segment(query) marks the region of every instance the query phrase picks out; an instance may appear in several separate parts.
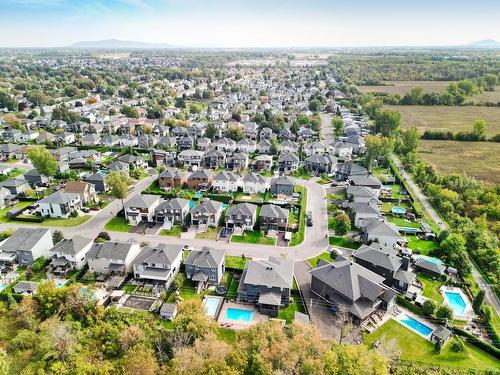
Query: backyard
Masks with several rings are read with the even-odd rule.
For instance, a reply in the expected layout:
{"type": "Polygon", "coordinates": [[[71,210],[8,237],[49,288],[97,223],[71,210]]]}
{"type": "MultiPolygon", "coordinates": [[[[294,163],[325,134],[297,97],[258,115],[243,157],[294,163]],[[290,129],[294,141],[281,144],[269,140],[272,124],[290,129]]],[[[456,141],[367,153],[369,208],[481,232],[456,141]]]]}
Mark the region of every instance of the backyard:
{"type": "Polygon", "coordinates": [[[404,237],[408,238],[407,239],[408,241],[408,248],[412,249],[415,252],[424,255],[429,255],[432,251],[433,250],[439,250],[439,245],[437,242],[430,240],[421,240],[417,237],[413,235],[409,235],[404,237]]]}
{"type": "Polygon", "coordinates": [[[298,295],[293,296],[293,300],[294,299],[287,308],[281,308],[279,311],[278,315],[278,319],[282,319],[286,321],[287,324],[292,323],[294,318],[295,311],[301,312],[304,313],[305,311],[304,307],[298,295]]]}
{"type": "Polygon", "coordinates": [[[475,347],[465,342],[465,353],[456,353],[451,350],[451,339],[444,347],[439,354],[436,352],[432,343],[413,332],[392,319],[390,319],[378,329],[372,333],[364,336],[364,343],[369,346],[378,341],[399,351],[401,355],[401,359],[412,361],[418,361],[434,365],[442,365],[464,369],[470,368],[485,369],[498,368],[498,362],[494,357],[475,347]]]}
{"type": "Polygon", "coordinates": [[[11,207],[7,207],[0,210],[0,223],[6,223],[10,221],[10,219],[6,216],[9,211],[24,208],[34,203],[35,202],[29,201],[22,201],[17,204],[11,207]]]}
{"type": "Polygon", "coordinates": [[[256,244],[267,245],[271,245],[273,246],[277,243],[275,238],[265,236],[263,232],[257,231],[244,231],[242,235],[231,235],[231,242],[244,243],[256,244]]]}
{"type": "Polygon", "coordinates": [[[421,226],[421,224],[419,222],[409,221],[402,218],[396,217],[387,217],[386,219],[390,222],[394,224],[398,227],[418,228],[422,227],[421,226]]]}
{"type": "Polygon", "coordinates": [[[439,281],[425,275],[419,274],[416,278],[423,283],[423,293],[424,297],[431,299],[439,305],[443,304],[443,298],[441,294],[440,294],[438,290],[443,284],[443,283],[439,281]]]}

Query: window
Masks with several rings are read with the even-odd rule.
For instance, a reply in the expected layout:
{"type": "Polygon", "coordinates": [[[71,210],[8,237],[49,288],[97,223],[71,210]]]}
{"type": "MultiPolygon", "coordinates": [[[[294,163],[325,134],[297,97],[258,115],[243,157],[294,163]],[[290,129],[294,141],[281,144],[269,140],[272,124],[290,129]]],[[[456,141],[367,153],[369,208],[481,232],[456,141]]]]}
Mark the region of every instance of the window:
{"type": "Polygon", "coordinates": [[[210,277],[210,280],[215,281],[216,279],[215,275],[210,275],[209,279],[210,277]]]}

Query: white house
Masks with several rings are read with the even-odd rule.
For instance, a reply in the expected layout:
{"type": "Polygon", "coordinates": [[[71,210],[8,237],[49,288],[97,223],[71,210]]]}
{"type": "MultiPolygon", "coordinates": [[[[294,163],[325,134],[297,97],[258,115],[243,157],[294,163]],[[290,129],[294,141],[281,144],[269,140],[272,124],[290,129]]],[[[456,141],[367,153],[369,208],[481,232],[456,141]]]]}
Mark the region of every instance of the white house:
{"type": "Polygon", "coordinates": [[[133,272],[136,279],[146,281],[150,283],[161,284],[163,288],[168,289],[180,268],[183,251],[182,245],[175,245],[159,244],[155,247],[144,247],[133,261],[133,272]]]}
{"type": "Polygon", "coordinates": [[[253,173],[249,173],[243,177],[241,182],[243,191],[246,194],[252,194],[265,193],[268,187],[266,180],[259,174],[253,173]]]}
{"type": "Polygon", "coordinates": [[[77,235],[72,238],[63,240],[54,246],[50,251],[52,257],[51,266],[55,274],[66,274],[66,272],[72,269],[80,269],[86,265],[86,255],[92,246],[93,242],[93,238],[88,238],[78,235],[77,235]]]}
{"type": "Polygon", "coordinates": [[[57,218],[68,218],[71,214],[71,212],[80,208],[81,208],[82,204],[79,194],[73,193],[67,193],[59,190],[46,197],[45,197],[37,202],[42,216],[46,217],[57,218]]]}
{"type": "Polygon", "coordinates": [[[132,270],[132,261],[136,258],[140,251],[140,246],[136,243],[113,241],[107,241],[109,242],[98,243],[94,243],[88,252],[86,257],[90,271],[101,275],[126,274],[132,270]]]}
{"type": "Polygon", "coordinates": [[[240,176],[236,175],[237,174],[231,172],[221,171],[213,178],[212,182],[212,186],[214,191],[223,192],[227,193],[228,192],[236,192],[239,187],[240,176]]]}

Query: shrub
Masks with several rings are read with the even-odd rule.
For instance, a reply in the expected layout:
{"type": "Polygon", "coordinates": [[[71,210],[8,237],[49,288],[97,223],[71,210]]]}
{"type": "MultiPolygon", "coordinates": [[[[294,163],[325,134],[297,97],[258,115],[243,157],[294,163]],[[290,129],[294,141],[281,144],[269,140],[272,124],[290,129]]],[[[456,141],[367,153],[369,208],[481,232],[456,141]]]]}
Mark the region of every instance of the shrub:
{"type": "Polygon", "coordinates": [[[447,306],[445,305],[441,305],[436,311],[436,318],[440,320],[446,320],[446,319],[450,321],[453,320],[453,311],[447,306]]]}
{"type": "Polygon", "coordinates": [[[63,233],[59,230],[55,230],[52,235],[54,245],[60,242],[64,239],[64,237],[63,233]]]}
{"type": "Polygon", "coordinates": [[[73,219],[74,218],[78,217],[78,212],[75,210],[73,210],[70,215],[73,219]]]}
{"type": "Polygon", "coordinates": [[[107,241],[111,240],[111,238],[108,232],[104,231],[103,231],[98,234],[97,238],[103,239],[103,240],[107,241]]]}
{"type": "Polygon", "coordinates": [[[457,337],[451,344],[451,350],[457,353],[460,353],[465,351],[465,346],[461,339],[457,337]]]}
{"type": "Polygon", "coordinates": [[[436,308],[436,304],[434,301],[430,300],[426,300],[423,304],[422,307],[422,311],[425,315],[430,316],[432,316],[436,308]]]}

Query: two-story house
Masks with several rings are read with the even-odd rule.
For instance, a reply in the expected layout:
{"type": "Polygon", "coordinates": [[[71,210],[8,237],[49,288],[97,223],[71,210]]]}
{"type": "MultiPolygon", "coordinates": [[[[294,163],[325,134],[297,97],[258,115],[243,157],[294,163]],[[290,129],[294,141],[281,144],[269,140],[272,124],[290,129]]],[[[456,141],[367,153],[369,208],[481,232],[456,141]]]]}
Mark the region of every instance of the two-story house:
{"type": "Polygon", "coordinates": [[[17,262],[19,265],[28,266],[33,264],[35,260],[42,256],[48,258],[50,254],[49,251],[53,246],[52,232],[48,228],[29,228],[19,228],[7,239],[0,245],[0,270],[4,267],[11,268],[12,264],[17,262]]]}
{"type": "Polygon", "coordinates": [[[226,227],[233,230],[235,232],[241,232],[245,230],[253,231],[256,220],[257,206],[253,204],[247,203],[240,203],[230,207],[225,215],[226,227]]]}
{"type": "Polygon", "coordinates": [[[39,210],[42,216],[46,217],[57,218],[68,218],[71,214],[71,212],[80,209],[82,206],[82,202],[79,194],[73,193],[69,193],[59,190],[49,195],[38,201],[39,210]]]}
{"type": "Polygon", "coordinates": [[[213,176],[211,170],[201,169],[191,173],[187,179],[187,184],[190,189],[197,190],[205,190],[210,188],[212,184],[213,176]]]}
{"type": "Polygon", "coordinates": [[[137,256],[132,262],[134,278],[143,282],[156,285],[162,289],[167,291],[175,277],[179,271],[181,263],[183,246],[179,245],[169,245],[160,243],[154,247],[146,247],[142,248],[137,256]]]}
{"type": "Polygon", "coordinates": [[[295,185],[293,180],[286,176],[279,176],[271,179],[270,186],[270,193],[274,195],[284,195],[288,197],[293,197],[295,185]]]}
{"type": "Polygon", "coordinates": [[[177,169],[167,169],[159,174],[159,187],[165,190],[169,190],[174,189],[180,186],[183,186],[187,181],[187,174],[184,172],[177,169]]]}
{"type": "Polygon", "coordinates": [[[184,262],[185,266],[185,271],[187,279],[191,280],[198,283],[197,292],[199,292],[210,285],[217,285],[221,282],[225,269],[225,250],[221,249],[215,249],[207,247],[204,247],[200,250],[191,250],[188,256],[184,262]]]}
{"type": "Polygon", "coordinates": [[[108,242],[94,243],[86,256],[87,261],[90,271],[100,276],[125,275],[132,271],[132,261],[136,258],[140,251],[140,247],[138,243],[114,241],[106,241],[108,242]]]}
{"type": "Polygon", "coordinates": [[[286,231],[288,226],[289,210],[273,204],[266,204],[261,207],[261,210],[259,216],[259,220],[260,230],[263,231],[275,230],[278,231],[286,231]]]}
{"type": "Polygon", "coordinates": [[[199,231],[204,231],[208,227],[218,227],[223,210],[223,205],[221,202],[215,201],[208,199],[203,199],[200,204],[195,205],[191,210],[191,225],[198,228],[199,231]]]}
{"type": "Polygon", "coordinates": [[[156,207],[155,212],[155,221],[161,223],[168,223],[171,225],[184,223],[190,210],[190,201],[186,199],[180,198],[174,198],[167,201],[163,201],[156,207]]]}
{"type": "Polygon", "coordinates": [[[155,210],[160,203],[160,197],[156,195],[137,194],[124,203],[124,207],[125,217],[128,222],[132,225],[136,225],[142,222],[153,222],[155,210]]]}
{"type": "Polygon", "coordinates": [[[268,187],[266,179],[260,175],[256,173],[249,173],[241,178],[241,184],[243,193],[248,194],[257,194],[262,193],[262,194],[266,192],[268,187]]]}
{"type": "Polygon", "coordinates": [[[83,268],[86,264],[86,255],[90,249],[94,242],[92,238],[87,238],[79,235],[75,235],[70,239],[64,239],[53,247],[50,251],[51,261],[50,266],[54,274],[59,275],[67,275],[71,270],[83,268]]]}
{"type": "Polygon", "coordinates": [[[213,190],[217,192],[221,192],[225,193],[232,192],[236,192],[239,187],[240,176],[234,173],[226,171],[221,171],[217,173],[213,179],[212,184],[213,190]]]}
{"type": "Polygon", "coordinates": [[[278,164],[280,173],[281,172],[288,173],[292,173],[297,171],[299,166],[299,158],[295,154],[288,152],[283,152],[279,155],[278,160],[278,164]]]}

